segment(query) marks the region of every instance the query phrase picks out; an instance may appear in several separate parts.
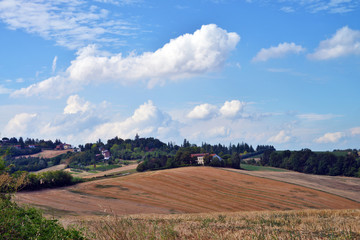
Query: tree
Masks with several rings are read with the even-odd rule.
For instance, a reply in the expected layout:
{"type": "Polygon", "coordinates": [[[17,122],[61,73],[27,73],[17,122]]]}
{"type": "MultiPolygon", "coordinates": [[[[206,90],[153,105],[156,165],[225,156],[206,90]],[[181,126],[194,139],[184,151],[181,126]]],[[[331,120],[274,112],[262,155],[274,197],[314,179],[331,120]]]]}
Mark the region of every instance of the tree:
{"type": "Polygon", "coordinates": [[[241,160],[239,154],[237,153],[233,153],[231,157],[231,160],[232,168],[239,169],[241,168],[240,163],[241,160]]]}

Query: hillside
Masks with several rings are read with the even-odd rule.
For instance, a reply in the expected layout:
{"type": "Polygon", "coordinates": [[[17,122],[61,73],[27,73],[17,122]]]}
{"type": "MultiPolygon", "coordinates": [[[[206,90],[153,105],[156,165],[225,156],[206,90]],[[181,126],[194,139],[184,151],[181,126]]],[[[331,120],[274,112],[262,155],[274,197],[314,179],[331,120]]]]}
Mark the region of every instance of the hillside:
{"type": "Polygon", "coordinates": [[[188,167],[152,172],[138,173],[122,177],[111,178],[83,183],[72,187],[34,192],[22,193],[17,193],[17,200],[22,203],[30,203],[50,210],[51,214],[58,215],[67,215],[71,214],[82,215],[87,215],[115,213],[119,215],[145,213],[194,213],[248,211],[312,209],[347,209],[360,208],[360,203],[324,192],[286,183],[208,167],[188,167]]]}
{"type": "Polygon", "coordinates": [[[360,178],[337,176],[327,176],[321,175],[307,174],[291,171],[249,171],[234,169],[224,169],[229,171],[238,172],[244,174],[276,180],[311,188],[323,191],[341,196],[355,201],[360,202],[360,178]]]}

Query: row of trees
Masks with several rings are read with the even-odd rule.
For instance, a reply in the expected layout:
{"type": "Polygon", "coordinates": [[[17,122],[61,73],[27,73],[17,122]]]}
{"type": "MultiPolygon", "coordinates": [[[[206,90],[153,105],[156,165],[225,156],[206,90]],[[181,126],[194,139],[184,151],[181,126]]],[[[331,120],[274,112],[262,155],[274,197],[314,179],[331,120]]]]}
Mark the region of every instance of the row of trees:
{"type": "Polygon", "coordinates": [[[73,153],[69,152],[68,153],[59,155],[55,157],[51,158],[28,157],[16,157],[16,158],[10,155],[6,155],[4,158],[5,163],[8,168],[10,173],[13,173],[17,171],[26,171],[30,172],[32,171],[36,171],[59,164],[60,163],[62,159],[66,159],[73,155],[73,153]]]}
{"type": "Polygon", "coordinates": [[[260,162],[262,165],[283,168],[300,172],[313,174],[324,175],[330,175],[334,176],[339,175],[356,177],[360,177],[360,159],[356,151],[349,152],[345,155],[338,155],[334,153],[328,152],[320,152],[322,153],[313,152],[308,149],[304,149],[300,151],[283,151],[279,152],[273,151],[266,151],[263,155],[260,162]]]}
{"type": "Polygon", "coordinates": [[[16,147],[10,146],[3,146],[1,147],[0,148],[0,155],[6,155],[9,157],[15,157],[24,155],[28,155],[35,154],[41,152],[41,148],[32,148],[20,149],[16,147]]]}
{"type": "Polygon", "coordinates": [[[70,173],[65,171],[59,170],[57,171],[49,171],[35,174],[33,173],[28,174],[26,180],[25,184],[22,190],[37,190],[45,188],[53,188],[67,186],[74,184],[80,181],[79,179],[74,179],[70,173]]]}
{"type": "Polygon", "coordinates": [[[26,138],[25,140],[21,137],[20,136],[18,140],[16,137],[9,138],[5,137],[0,140],[0,144],[1,144],[5,146],[14,145],[20,145],[22,149],[29,145],[34,145],[38,147],[39,148],[43,148],[54,149],[57,145],[62,144],[61,140],[57,139],[53,142],[52,140],[35,139],[31,138],[26,138]]]}
{"type": "MultiPolygon", "coordinates": [[[[140,171],[162,169],[181,167],[188,166],[198,166],[197,157],[191,157],[191,154],[203,153],[203,148],[195,145],[188,147],[183,147],[179,148],[175,155],[170,155],[165,152],[157,152],[147,153],[143,159],[143,160],[138,166],[136,171],[140,171]]],[[[206,166],[223,167],[240,168],[240,154],[234,151],[232,155],[228,154],[221,155],[221,157],[217,155],[213,156],[209,154],[204,157],[204,165],[206,166]]]]}

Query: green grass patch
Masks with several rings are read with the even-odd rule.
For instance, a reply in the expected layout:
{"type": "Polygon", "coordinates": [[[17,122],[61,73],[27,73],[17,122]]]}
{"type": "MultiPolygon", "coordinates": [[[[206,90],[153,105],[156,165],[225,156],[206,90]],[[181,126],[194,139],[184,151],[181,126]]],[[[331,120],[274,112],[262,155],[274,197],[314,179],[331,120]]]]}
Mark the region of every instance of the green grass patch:
{"type": "Polygon", "coordinates": [[[242,162],[241,167],[243,169],[249,171],[270,171],[281,172],[285,172],[288,170],[278,168],[262,166],[251,165],[249,164],[243,164],[242,162]]]}
{"type": "Polygon", "coordinates": [[[110,170],[116,168],[122,167],[122,165],[118,164],[97,164],[95,168],[94,169],[94,165],[89,165],[85,167],[90,170],[89,171],[89,172],[94,171],[105,171],[110,170]]]}

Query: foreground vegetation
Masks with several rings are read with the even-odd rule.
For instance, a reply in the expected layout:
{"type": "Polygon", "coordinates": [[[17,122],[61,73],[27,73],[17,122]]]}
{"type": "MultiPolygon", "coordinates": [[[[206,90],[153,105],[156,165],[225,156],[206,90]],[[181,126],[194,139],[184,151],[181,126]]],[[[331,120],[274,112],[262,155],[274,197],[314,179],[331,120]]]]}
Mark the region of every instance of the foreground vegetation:
{"type": "Polygon", "coordinates": [[[45,240],[50,239],[84,239],[83,234],[79,231],[73,228],[66,229],[56,220],[51,219],[47,219],[43,217],[41,212],[35,208],[25,207],[20,207],[15,203],[10,201],[10,199],[0,199],[0,239],[41,239],[45,240]]]}
{"type": "Polygon", "coordinates": [[[88,238],[97,239],[360,239],[360,210],[304,210],[302,211],[259,212],[224,213],[212,214],[165,215],[143,215],[127,217],[105,217],[95,220],[82,221],[80,224],[87,229],[86,233],[88,238]]]}
{"type": "Polygon", "coordinates": [[[22,173],[21,175],[11,175],[8,173],[9,169],[5,165],[1,156],[0,158],[0,239],[44,239],[42,240],[51,239],[85,239],[80,231],[73,228],[66,229],[56,220],[50,220],[45,218],[40,211],[34,208],[26,207],[21,207],[11,200],[12,194],[27,185],[26,173],[22,173]]]}

